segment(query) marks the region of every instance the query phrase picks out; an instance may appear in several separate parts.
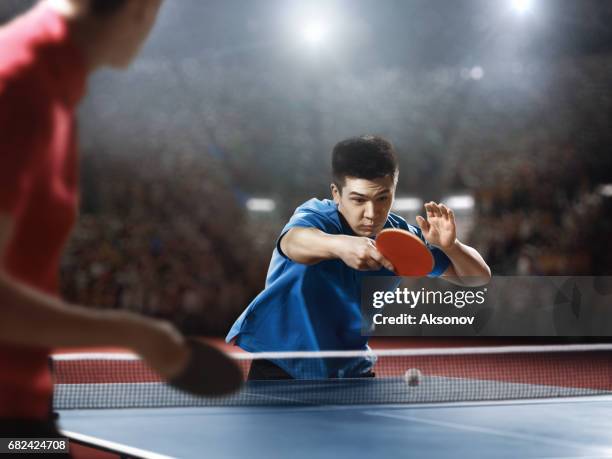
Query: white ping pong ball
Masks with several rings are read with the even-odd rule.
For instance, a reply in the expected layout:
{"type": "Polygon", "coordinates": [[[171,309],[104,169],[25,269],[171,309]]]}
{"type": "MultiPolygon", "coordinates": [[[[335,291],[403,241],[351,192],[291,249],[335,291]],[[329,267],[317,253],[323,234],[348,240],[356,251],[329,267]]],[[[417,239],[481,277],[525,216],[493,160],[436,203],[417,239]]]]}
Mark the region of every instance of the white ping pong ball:
{"type": "Polygon", "coordinates": [[[419,385],[422,375],[420,370],[415,368],[409,368],[404,374],[404,381],[410,386],[415,386],[419,385]]]}

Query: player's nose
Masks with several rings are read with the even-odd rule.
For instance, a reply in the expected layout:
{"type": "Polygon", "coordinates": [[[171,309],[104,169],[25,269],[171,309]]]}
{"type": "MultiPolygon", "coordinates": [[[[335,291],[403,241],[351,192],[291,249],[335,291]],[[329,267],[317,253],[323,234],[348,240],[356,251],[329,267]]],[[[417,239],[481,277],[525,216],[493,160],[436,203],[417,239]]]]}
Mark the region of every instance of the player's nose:
{"type": "Polygon", "coordinates": [[[366,219],[373,220],[375,216],[376,213],[373,202],[367,202],[365,206],[364,212],[364,216],[366,219]]]}

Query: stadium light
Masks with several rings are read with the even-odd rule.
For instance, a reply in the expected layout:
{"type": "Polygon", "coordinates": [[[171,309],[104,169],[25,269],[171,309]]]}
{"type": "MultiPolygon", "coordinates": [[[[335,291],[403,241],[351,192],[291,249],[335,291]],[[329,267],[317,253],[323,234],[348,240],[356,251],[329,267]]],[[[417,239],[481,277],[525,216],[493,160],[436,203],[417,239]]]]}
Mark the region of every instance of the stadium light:
{"type": "Polygon", "coordinates": [[[280,2],[279,18],[284,25],[288,45],[298,47],[297,51],[304,55],[317,59],[326,55],[333,54],[334,50],[338,44],[337,38],[342,37],[346,31],[346,25],[351,21],[348,21],[348,9],[340,6],[339,2],[324,0],[298,0],[292,1],[280,2]]]}
{"type": "Polygon", "coordinates": [[[413,197],[399,197],[394,199],[393,207],[392,207],[394,211],[403,212],[413,212],[417,211],[421,209],[423,205],[423,201],[421,199],[413,197]]]}
{"type": "Polygon", "coordinates": [[[519,13],[522,14],[526,13],[531,10],[533,5],[533,1],[531,0],[511,0],[511,5],[514,10],[519,13]]]}
{"type": "Polygon", "coordinates": [[[603,184],[605,185],[601,185],[598,189],[600,195],[606,197],[612,197],[612,184],[603,184]]]}
{"type": "Polygon", "coordinates": [[[261,198],[251,198],[247,200],[246,205],[247,209],[252,212],[270,212],[274,211],[276,207],[276,203],[273,199],[261,198]]]}
{"type": "Polygon", "coordinates": [[[322,43],[328,34],[328,27],[324,22],[316,20],[312,20],[312,21],[305,23],[302,28],[301,32],[303,40],[308,44],[312,46],[317,46],[322,43]]]}
{"type": "Polygon", "coordinates": [[[484,74],[484,70],[479,66],[474,66],[470,71],[470,77],[475,80],[479,80],[483,78],[484,74]]]}
{"type": "Polygon", "coordinates": [[[443,199],[442,202],[455,211],[470,211],[474,208],[475,202],[473,196],[469,195],[452,195],[454,196],[449,196],[443,199]]]}

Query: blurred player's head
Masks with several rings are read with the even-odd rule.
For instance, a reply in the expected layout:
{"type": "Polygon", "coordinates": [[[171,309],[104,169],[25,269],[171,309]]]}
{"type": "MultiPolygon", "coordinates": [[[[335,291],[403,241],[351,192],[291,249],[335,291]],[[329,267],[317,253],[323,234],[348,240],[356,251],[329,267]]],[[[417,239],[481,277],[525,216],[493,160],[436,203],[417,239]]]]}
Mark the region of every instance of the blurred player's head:
{"type": "Polygon", "coordinates": [[[348,223],[355,234],[359,236],[374,236],[382,229],[385,223],[393,201],[398,175],[398,164],[396,152],[392,144],[380,136],[363,136],[343,140],[334,147],[332,154],[332,166],[333,182],[331,186],[332,194],[334,200],[338,206],[339,211],[348,223]]]}
{"type": "Polygon", "coordinates": [[[68,19],[75,40],[82,50],[91,67],[108,66],[119,68],[124,68],[129,65],[137,54],[148,35],[156,19],[162,0],[44,0],[68,19]]]}

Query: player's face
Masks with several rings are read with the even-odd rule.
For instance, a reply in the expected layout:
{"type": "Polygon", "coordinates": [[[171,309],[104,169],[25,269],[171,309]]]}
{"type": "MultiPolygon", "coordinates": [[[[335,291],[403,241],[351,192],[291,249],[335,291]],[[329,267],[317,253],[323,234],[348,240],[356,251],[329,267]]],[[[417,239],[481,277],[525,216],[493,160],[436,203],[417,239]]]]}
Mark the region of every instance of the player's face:
{"type": "Polygon", "coordinates": [[[387,177],[371,180],[347,177],[341,191],[332,183],[332,194],[340,212],[346,220],[355,234],[359,236],[369,237],[374,236],[382,230],[387,219],[394,197],[396,182],[395,177],[387,177]]]}

